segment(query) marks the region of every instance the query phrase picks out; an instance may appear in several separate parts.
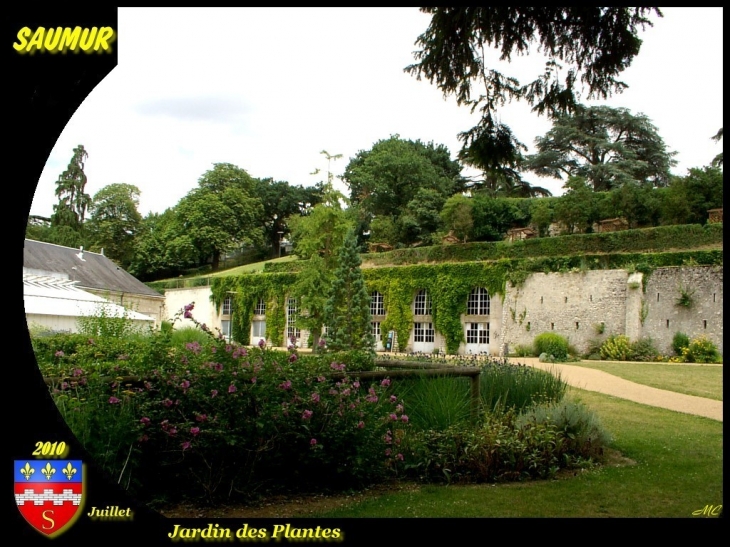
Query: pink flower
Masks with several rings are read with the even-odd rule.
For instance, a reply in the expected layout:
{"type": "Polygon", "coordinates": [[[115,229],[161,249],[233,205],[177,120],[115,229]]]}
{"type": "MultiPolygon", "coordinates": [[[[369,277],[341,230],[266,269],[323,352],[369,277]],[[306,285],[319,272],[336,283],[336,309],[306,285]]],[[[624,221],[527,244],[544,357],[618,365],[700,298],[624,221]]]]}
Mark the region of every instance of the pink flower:
{"type": "Polygon", "coordinates": [[[280,384],[279,387],[280,388],[284,390],[288,390],[291,389],[292,384],[291,381],[287,380],[286,381],[280,384]]]}
{"type": "Polygon", "coordinates": [[[390,456],[391,454],[391,449],[389,448],[385,450],[385,454],[386,456],[390,456]]]}
{"type": "Polygon", "coordinates": [[[361,429],[364,428],[365,425],[363,421],[359,421],[357,425],[357,428],[361,429]]]}
{"type": "Polygon", "coordinates": [[[403,461],[404,459],[404,457],[402,453],[398,453],[396,457],[397,457],[398,460],[403,461]]]}
{"type": "Polygon", "coordinates": [[[180,385],[181,388],[185,390],[189,388],[190,387],[190,383],[188,380],[184,380],[180,385]]]}
{"type": "Polygon", "coordinates": [[[318,382],[323,382],[327,379],[323,376],[318,376],[317,379],[318,382]]]}
{"type": "Polygon", "coordinates": [[[191,427],[190,432],[193,436],[199,435],[200,429],[199,427],[191,427]]]}
{"type": "Polygon", "coordinates": [[[113,397],[110,397],[108,402],[111,404],[117,404],[121,402],[121,400],[116,397],[112,396],[113,397]]]}
{"type": "Polygon", "coordinates": [[[173,436],[177,433],[177,429],[174,427],[171,428],[167,430],[168,435],[173,436]]]}
{"type": "Polygon", "coordinates": [[[228,389],[228,393],[231,394],[231,393],[235,393],[237,390],[236,386],[232,383],[229,387],[228,389]]]}
{"type": "Polygon", "coordinates": [[[198,414],[200,415],[196,415],[196,421],[202,422],[207,421],[208,418],[206,414],[198,414]]]}
{"type": "Polygon", "coordinates": [[[79,368],[77,368],[72,371],[72,376],[76,377],[81,375],[83,374],[83,370],[79,368]]]}
{"type": "Polygon", "coordinates": [[[217,396],[218,394],[218,390],[214,389],[212,390],[211,391],[211,397],[213,398],[217,396]]]}
{"type": "Polygon", "coordinates": [[[397,397],[395,395],[391,395],[390,398],[390,402],[393,403],[397,402],[397,397]]]}
{"type": "Polygon", "coordinates": [[[354,389],[359,389],[360,385],[359,381],[354,381],[352,385],[354,389]]]}
{"type": "Polygon", "coordinates": [[[408,422],[409,420],[408,416],[404,414],[404,415],[401,416],[401,420],[404,422],[408,422]]]}
{"type": "Polygon", "coordinates": [[[306,420],[310,419],[313,414],[313,411],[309,410],[304,410],[304,412],[302,414],[302,419],[306,420]]]}
{"type": "Polygon", "coordinates": [[[184,306],[184,311],[192,311],[190,310],[194,309],[194,302],[192,302],[184,306]]]}
{"type": "Polygon", "coordinates": [[[144,424],[145,426],[149,425],[150,421],[151,420],[147,417],[143,417],[140,419],[140,423],[144,424]]]}
{"type": "Polygon", "coordinates": [[[192,318],[192,315],[190,311],[185,311],[183,315],[184,318],[188,319],[192,318]]]}
{"type": "Polygon", "coordinates": [[[186,441],[181,444],[183,451],[184,451],[190,448],[191,447],[191,443],[188,441],[186,441]]]}
{"type": "Polygon", "coordinates": [[[404,408],[402,404],[398,404],[396,408],[396,412],[402,413],[404,408]]]}
{"type": "Polygon", "coordinates": [[[64,356],[64,352],[61,350],[59,350],[55,352],[55,357],[62,357],[64,356]]]}
{"type": "Polygon", "coordinates": [[[172,406],[173,404],[173,403],[170,399],[167,399],[163,400],[163,405],[168,408],[172,406]]]}
{"type": "Polygon", "coordinates": [[[292,363],[296,362],[298,358],[296,354],[294,353],[292,353],[289,357],[289,362],[292,363]]]}
{"type": "Polygon", "coordinates": [[[258,344],[259,348],[263,349],[266,345],[266,342],[263,338],[259,340],[258,344]]]}
{"type": "Polygon", "coordinates": [[[217,348],[214,346],[213,345],[210,349],[211,353],[215,353],[217,352],[217,348]]]}
{"type": "Polygon", "coordinates": [[[313,402],[317,403],[320,401],[320,397],[319,393],[315,392],[313,394],[312,392],[311,398],[313,402]]]}
{"type": "Polygon", "coordinates": [[[396,414],[392,413],[391,415],[390,413],[390,419],[394,421],[397,421],[398,418],[396,414]]]}
{"type": "Polygon", "coordinates": [[[257,379],[255,376],[251,378],[252,385],[253,384],[255,384],[257,380],[257,379]]]}
{"type": "Polygon", "coordinates": [[[314,438],[313,437],[310,441],[310,445],[313,446],[315,446],[317,444],[317,440],[314,438]]]}
{"type": "Polygon", "coordinates": [[[388,378],[381,380],[381,385],[382,387],[386,387],[390,385],[390,379],[386,379],[388,378]]]}

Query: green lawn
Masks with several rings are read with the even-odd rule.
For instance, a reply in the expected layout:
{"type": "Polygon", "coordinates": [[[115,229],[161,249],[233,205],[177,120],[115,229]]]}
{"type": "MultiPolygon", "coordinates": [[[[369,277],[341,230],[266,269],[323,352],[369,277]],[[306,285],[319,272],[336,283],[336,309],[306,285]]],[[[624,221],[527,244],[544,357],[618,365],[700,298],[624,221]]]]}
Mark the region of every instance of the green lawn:
{"type": "Polygon", "coordinates": [[[331,518],[348,517],[692,517],[693,512],[706,506],[723,504],[723,423],[644,405],[601,394],[571,388],[568,396],[578,398],[597,412],[603,424],[614,435],[614,448],[627,460],[618,460],[621,464],[576,472],[556,480],[490,485],[442,486],[422,485],[388,494],[336,510],[312,516],[331,518]]]}
{"type": "Polygon", "coordinates": [[[656,388],[723,401],[723,366],[652,363],[597,361],[583,361],[569,364],[600,370],[631,381],[656,388]]]}
{"type": "Polygon", "coordinates": [[[296,260],[297,256],[292,255],[282,257],[255,263],[248,264],[216,272],[208,275],[211,277],[238,275],[244,273],[251,273],[261,271],[264,269],[264,265],[268,262],[286,262],[296,260]]]}

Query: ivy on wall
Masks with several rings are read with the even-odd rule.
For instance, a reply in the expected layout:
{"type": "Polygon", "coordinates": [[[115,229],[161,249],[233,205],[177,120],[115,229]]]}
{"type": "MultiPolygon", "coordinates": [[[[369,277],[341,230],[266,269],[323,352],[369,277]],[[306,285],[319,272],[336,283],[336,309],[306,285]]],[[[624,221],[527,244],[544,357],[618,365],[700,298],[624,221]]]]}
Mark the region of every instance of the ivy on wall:
{"type": "MultiPolygon", "coordinates": [[[[631,269],[644,273],[644,288],[650,274],[658,267],[690,265],[721,265],[723,261],[723,250],[662,253],[622,253],[530,258],[504,259],[487,262],[465,262],[413,265],[363,269],[363,274],[369,294],[376,291],[383,294],[386,317],[380,328],[385,332],[392,330],[396,332],[399,340],[408,340],[414,319],[412,303],[418,291],[426,289],[431,297],[434,328],[444,336],[448,353],[454,354],[465,339],[461,317],[466,311],[468,296],[472,289],[483,286],[493,298],[498,295],[504,298],[508,281],[514,287],[521,286],[531,273],[574,272],[605,269],[631,269]]],[[[259,298],[266,300],[266,337],[275,344],[283,343],[286,323],[286,299],[289,288],[295,283],[297,273],[285,273],[260,273],[214,278],[211,285],[213,301],[219,310],[225,296],[234,296],[233,337],[238,342],[248,345],[254,308],[259,298]]]]}

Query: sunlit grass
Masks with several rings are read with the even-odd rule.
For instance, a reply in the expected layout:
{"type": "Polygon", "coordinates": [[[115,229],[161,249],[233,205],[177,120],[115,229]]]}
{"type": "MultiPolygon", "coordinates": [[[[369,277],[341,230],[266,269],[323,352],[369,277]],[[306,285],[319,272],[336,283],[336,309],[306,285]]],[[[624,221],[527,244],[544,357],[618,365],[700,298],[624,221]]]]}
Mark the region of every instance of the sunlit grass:
{"type": "Polygon", "coordinates": [[[599,415],[603,424],[614,437],[614,447],[622,457],[614,457],[614,464],[581,471],[571,471],[556,480],[489,485],[446,486],[424,485],[407,488],[340,509],[311,516],[331,518],[348,517],[692,517],[692,512],[709,505],[721,505],[723,497],[723,426],[721,422],[639,404],[602,394],[570,388],[568,397],[581,400],[599,415]]]}
{"type": "Polygon", "coordinates": [[[637,383],[660,389],[723,401],[723,366],[670,364],[656,363],[596,361],[583,361],[570,364],[600,370],[637,383]]]}

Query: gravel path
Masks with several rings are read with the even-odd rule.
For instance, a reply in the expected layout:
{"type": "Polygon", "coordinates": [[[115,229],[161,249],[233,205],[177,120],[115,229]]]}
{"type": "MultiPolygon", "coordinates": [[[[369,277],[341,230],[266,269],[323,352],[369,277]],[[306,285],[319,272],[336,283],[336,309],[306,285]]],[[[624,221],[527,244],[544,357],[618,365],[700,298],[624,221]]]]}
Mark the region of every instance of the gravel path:
{"type": "Polygon", "coordinates": [[[521,357],[512,359],[521,363],[548,371],[552,370],[559,371],[560,375],[569,385],[583,389],[602,393],[648,405],[723,421],[723,402],[715,400],[658,389],[629,381],[599,370],[574,365],[555,363],[542,363],[536,358],[525,358],[521,357]]]}

